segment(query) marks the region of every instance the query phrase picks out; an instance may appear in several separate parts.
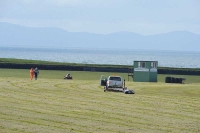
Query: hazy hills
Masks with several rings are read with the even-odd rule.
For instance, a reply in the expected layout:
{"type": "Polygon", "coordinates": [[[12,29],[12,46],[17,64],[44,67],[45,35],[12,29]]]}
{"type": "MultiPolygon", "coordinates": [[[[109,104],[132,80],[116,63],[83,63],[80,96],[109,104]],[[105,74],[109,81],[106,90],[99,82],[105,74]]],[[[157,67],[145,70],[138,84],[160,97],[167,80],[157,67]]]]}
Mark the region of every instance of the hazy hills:
{"type": "Polygon", "coordinates": [[[27,27],[1,22],[0,23],[0,46],[25,46],[30,47],[28,46],[39,47],[54,47],[58,48],[65,47],[70,47],[93,48],[98,48],[109,49],[113,48],[118,49],[140,49],[163,50],[170,50],[193,51],[200,51],[200,35],[185,31],[177,31],[166,33],[153,35],[145,36],[132,32],[118,32],[106,35],[102,34],[98,34],[83,32],[69,32],[65,30],[58,28],[47,27],[41,28],[37,28],[27,27]]]}

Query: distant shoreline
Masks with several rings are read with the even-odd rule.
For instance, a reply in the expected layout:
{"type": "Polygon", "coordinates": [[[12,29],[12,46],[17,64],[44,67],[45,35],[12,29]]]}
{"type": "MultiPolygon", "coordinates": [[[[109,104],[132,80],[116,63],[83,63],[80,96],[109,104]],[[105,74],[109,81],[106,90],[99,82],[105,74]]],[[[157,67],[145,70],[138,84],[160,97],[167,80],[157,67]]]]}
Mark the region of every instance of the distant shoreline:
{"type": "Polygon", "coordinates": [[[53,50],[51,49],[56,50],[93,50],[102,51],[100,50],[107,51],[153,51],[168,52],[187,52],[196,53],[200,53],[200,51],[183,50],[171,50],[157,49],[159,50],[151,49],[134,49],[118,48],[100,48],[84,47],[62,47],[60,46],[59,48],[55,46],[38,46],[36,47],[24,45],[5,45],[1,44],[0,48],[15,48],[24,49],[22,48],[27,49],[38,49],[53,50]]]}
{"type": "Polygon", "coordinates": [[[66,62],[70,63],[87,64],[95,64],[124,65],[133,66],[133,61],[140,60],[149,60],[149,61],[153,60],[158,61],[158,65],[161,67],[185,68],[200,68],[200,63],[199,65],[200,59],[200,52],[191,52],[171,51],[149,50],[123,50],[105,49],[107,50],[99,49],[83,49],[79,48],[75,49],[67,48],[66,49],[60,48],[37,48],[39,47],[31,48],[8,47],[0,47],[0,57],[3,58],[12,58],[30,60],[38,60],[45,61],[54,62],[54,61],[62,63],[66,62]]]}

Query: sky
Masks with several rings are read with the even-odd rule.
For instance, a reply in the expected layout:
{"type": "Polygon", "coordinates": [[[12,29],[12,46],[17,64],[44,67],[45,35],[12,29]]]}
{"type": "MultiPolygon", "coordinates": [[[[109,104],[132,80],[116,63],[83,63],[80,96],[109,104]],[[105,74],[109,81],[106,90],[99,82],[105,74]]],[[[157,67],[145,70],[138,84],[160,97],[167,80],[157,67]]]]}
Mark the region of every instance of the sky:
{"type": "Polygon", "coordinates": [[[123,31],[139,33],[139,34],[146,35],[165,33],[173,31],[188,31],[193,33],[200,34],[200,0],[0,0],[0,22],[6,22],[31,27],[56,27],[64,29],[70,32],[86,32],[102,34],[106,34],[123,31]]]}

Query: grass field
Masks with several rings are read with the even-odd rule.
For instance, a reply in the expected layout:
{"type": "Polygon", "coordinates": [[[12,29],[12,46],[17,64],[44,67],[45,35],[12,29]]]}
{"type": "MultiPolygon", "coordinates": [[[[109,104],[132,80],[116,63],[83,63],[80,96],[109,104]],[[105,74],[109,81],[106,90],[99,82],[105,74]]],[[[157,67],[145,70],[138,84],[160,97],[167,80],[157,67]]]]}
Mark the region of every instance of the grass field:
{"type": "Polygon", "coordinates": [[[46,133],[64,133],[68,132],[107,133],[131,133],[135,132],[142,133],[167,133],[171,132],[176,133],[200,133],[200,76],[158,75],[158,83],[148,83],[127,81],[128,77],[126,73],[114,73],[126,79],[126,85],[129,89],[133,89],[136,93],[133,95],[128,95],[118,92],[103,92],[103,87],[99,85],[99,80],[101,75],[112,75],[113,73],[94,72],[58,71],[54,71],[40,70],[39,79],[30,81],[29,76],[29,70],[21,69],[0,69],[0,133],[13,133],[17,132],[22,133],[31,133],[35,132],[46,133]],[[186,84],[168,84],[164,83],[166,76],[174,76],[186,78],[186,84]],[[73,76],[73,80],[63,80],[63,76],[67,73],[69,73],[73,76]]]}

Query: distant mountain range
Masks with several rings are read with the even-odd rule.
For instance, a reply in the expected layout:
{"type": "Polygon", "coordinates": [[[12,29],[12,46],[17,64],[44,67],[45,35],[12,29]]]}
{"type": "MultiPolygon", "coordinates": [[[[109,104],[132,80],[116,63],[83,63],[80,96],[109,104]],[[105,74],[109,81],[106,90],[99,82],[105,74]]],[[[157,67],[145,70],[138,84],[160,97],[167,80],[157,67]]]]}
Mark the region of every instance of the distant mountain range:
{"type": "Polygon", "coordinates": [[[166,33],[146,36],[142,35],[132,32],[119,32],[103,35],[105,34],[98,34],[83,32],[69,32],[65,30],[59,28],[47,27],[40,28],[26,27],[18,25],[2,22],[0,22],[0,46],[15,46],[38,47],[43,47],[66,48],[70,47],[75,48],[90,48],[99,49],[97,48],[106,49],[130,49],[163,50],[168,50],[191,51],[200,51],[200,34],[196,34],[186,31],[177,31],[166,33]]]}

